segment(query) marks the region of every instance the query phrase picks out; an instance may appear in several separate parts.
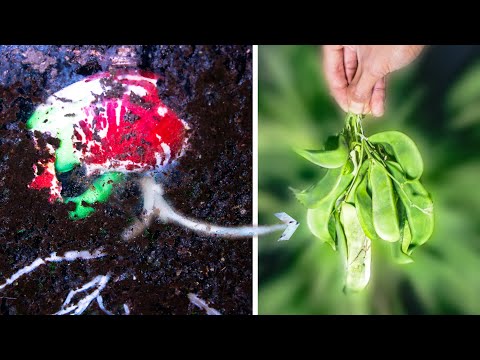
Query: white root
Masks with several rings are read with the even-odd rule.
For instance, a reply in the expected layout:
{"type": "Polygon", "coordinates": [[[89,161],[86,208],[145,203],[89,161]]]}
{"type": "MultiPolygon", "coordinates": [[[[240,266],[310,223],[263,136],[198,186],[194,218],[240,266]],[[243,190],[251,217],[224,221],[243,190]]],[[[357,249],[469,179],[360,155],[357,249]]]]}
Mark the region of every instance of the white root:
{"type": "Polygon", "coordinates": [[[105,314],[109,315],[113,315],[113,313],[107,310],[104,305],[103,303],[103,299],[101,295],[98,295],[96,299],[99,307],[105,314]]]}
{"type": "Polygon", "coordinates": [[[38,258],[29,265],[26,266],[19,270],[15,273],[2,284],[0,286],[0,290],[13,283],[22,276],[27,274],[33,271],[40,266],[52,262],[73,261],[78,259],[82,259],[86,260],[93,259],[105,256],[107,254],[103,253],[100,248],[91,253],[88,251],[71,251],[65,252],[63,256],[57,256],[55,252],[51,253],[50,256],[44,259],[38,258]]]}
{"type": "Polygon", "coordinates": [[[201,309],[205,310],[207,315],[222,315],[219,311],[213,308],[209,307],[207,303],[196,295],[197,294],[190,293],[189,292],[188,297],[191,303],[201,309]]]}
{"type": "Polygon", "coordinates": [[[63,315],[68,314],[79,315],[83,313],[89,306],[93,300],[97,300],[100,308],[109,315],[113,313],[106,310],[103,305],[103,300],[100,295],[101,291],[104,289],[110,278],[109,274],[105,275],[99,275],[89,282],[85,284],[81,287],[75,290],[71,290],[68,295],[61,307],[61,309],[53,315],[63,315]],[[79,300],[76,304],[70,305],[73,298],[78,293],[86,291],[95,287],[95,289],[92,293],[88,294],[83,298],[79,300]]]}
{"type": "Polygon", "coordinates": [[[142,179],[141,186],[143,195],[144,207],[142,218],[126,229],[122,235],[123,239],[128,240],[138,235],[148,227],[153,219],[156,218],[165,223],[171,222],[188,228],[196,232],[208,235],[215,235],[230,238],[243,238],[263,235],[282,230],[284,230],[284,232],[279,240],[288,240],[298,227],[299,223],[285,213],[274,214],[284,223],[267,226],[251,226],[225,227],[204,223],[194,219],[189,218],[178,213],[169,205],[163,197],[164,193],[162,186],[154,181],[152,177],[147,176],[142,179]]]}

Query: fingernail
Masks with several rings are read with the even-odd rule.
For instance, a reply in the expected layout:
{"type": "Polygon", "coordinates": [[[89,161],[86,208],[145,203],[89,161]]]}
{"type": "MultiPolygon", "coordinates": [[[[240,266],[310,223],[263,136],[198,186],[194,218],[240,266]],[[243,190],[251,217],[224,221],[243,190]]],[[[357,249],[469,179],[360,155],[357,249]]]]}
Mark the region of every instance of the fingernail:
{"type": "Polygon", "coordinates": [[[354,113],[357,114],[362,114],[364,109],[364,105],[361,103],[356,102],[352,101],[349,106],[349,111],[354,113]]]}

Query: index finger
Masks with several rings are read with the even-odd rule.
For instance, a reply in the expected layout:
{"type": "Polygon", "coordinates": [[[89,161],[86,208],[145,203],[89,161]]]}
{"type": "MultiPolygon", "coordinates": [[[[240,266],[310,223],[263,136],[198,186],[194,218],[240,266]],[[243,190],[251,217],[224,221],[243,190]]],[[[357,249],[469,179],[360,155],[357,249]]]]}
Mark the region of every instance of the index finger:
{"type": "Polygon", "coordinates": [[[344,64],[344,47],[341,45],[323,45],[323,66],[326,80],[331,94],[343,110],[346,112],[348,111],[348,99],[347,94],[348,82],[346,76],[344,64]]]}

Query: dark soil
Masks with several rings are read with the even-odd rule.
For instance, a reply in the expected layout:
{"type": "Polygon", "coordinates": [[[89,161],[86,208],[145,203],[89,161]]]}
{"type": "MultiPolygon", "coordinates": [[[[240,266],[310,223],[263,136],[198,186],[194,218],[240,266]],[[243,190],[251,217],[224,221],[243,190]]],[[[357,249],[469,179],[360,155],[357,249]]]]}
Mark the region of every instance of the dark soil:
{"type": "MultiPolygon", "coordinates": [[[[25,129],[25,124],[35,107],[56,91],[91,74],[108,70],[118,46],[0,46],[0,282],[39,257],[44,258],[54,251],[60,255],[69,250],[94,250],[102,246],[108,256],[100,259],[48,264],[21,278],[0,292],[0,313],[5,314],[50,314],[58,311],[68,292],[88,282],[98,275],[113,274],[102,295],[106,308],[117,314],[123,313],[123,304],[127,304],[132,314],[205,314],[189,302],[187,294],[193,292],[223,314],[252,314],[252,259],[251,240],[231,240],[201,236],[174,225],[154,224],[140,236],[127,242],[121,239],[120,234],[141,208],[137,183],[133,176],[106,204],[97,205],[95,213],[86,219],[72,222],[67,217],[68,206],[61,203],[49,204],[47,192],[28,189],[27,185],[33,178],[32,166],[41,155],[34,148],[31,133],[25,129]]],[[[164,175],[163,180],[167,200],[178,210],[188,216],[222,225],[238,225],[252,223],[252,130],[251,107],[252,75],[251,46],[136,46],[139,68],[153,71],[162,76],[158,84],[160,98],[191,126],[190,147],[177,166],[164,175]]],[[[78,193],[93,179],[86,179],[80,168],[62,178],[65,194],[78,193]]],[[[95,302],[84,314],[102,314],[95,302]]],[[[55,145],[55,139],[44,139],[55,145]]]]}

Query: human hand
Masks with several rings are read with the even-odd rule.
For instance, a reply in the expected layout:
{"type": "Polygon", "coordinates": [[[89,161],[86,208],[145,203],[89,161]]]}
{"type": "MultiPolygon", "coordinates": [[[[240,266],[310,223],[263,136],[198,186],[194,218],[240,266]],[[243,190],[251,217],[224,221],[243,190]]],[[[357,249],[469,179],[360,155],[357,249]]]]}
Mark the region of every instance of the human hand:
{"type": "Polygon", "coordinates": [[[323,65],[328,86],[332,95],[340,106],[345,112],[350,111],[357,114],[365,114],[370,113],[375,116],[381,116],[384,112],[385,90],[385,75],[410,64],[420,53],[425,45],[324,45],[323,65]]]}

